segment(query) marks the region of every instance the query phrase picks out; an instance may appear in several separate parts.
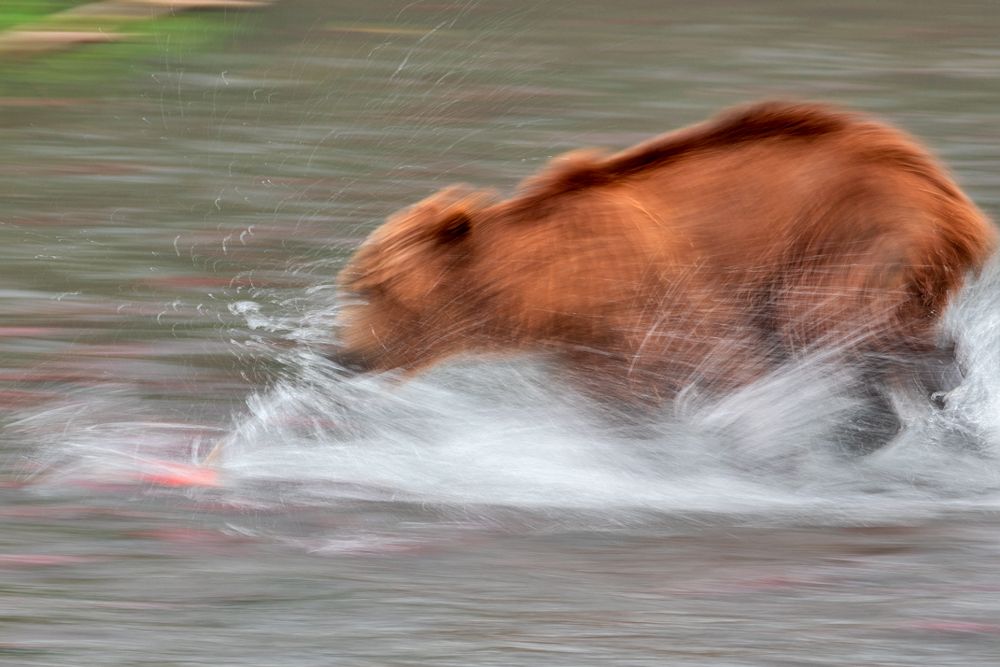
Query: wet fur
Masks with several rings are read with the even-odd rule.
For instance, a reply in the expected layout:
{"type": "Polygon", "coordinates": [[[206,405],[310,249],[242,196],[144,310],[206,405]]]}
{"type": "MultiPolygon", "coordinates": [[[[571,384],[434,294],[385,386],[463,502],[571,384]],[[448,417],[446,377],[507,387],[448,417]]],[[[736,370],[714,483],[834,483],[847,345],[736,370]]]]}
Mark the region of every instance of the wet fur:
{"type": "Polygon", "coordinates": [[[397,214],[376,230],[338,277],[353,304],[342,310],[340,336],[343,352],[365,369],[414,371],[456,354],[546,352],[580,385],[597,395],[660,403],[691,383],[719,392],[743,385],[787,360],[827,346],[880,382],[912,376],[923,358],[938,359],[937,323],[948,301],[968,273],[979,269],[996,244],[993,226],[927,152],[910,137],[882,123],[823,105],[769,102],[728,111],[713,120],[652,139],[615,155],[580,150],[558,158],[506,200],[462,187],[448,188],[397,214]]]}

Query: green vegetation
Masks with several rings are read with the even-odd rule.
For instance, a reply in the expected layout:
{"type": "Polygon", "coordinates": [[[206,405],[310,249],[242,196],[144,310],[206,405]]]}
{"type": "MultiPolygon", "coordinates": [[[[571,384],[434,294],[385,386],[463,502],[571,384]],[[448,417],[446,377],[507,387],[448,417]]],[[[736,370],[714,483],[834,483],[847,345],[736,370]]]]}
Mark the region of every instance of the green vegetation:
{"type": "Polygon", "coordinates": [[[48,15],[71,8],[78,5],[86,4],[87,0],[6,0],[0,8],[0,30],[5,30],[15,26],[36,21],[48,15]]]}
{"type": "Polygon", "coordinates": [[[254,12],[226,12],[206,11],[133,17],[112,14],[106,16],[64,11],[88,2],[76,0],[8,0],[0,10],[0,37],[0,45],[19,30],[92,33],[109,36],[109,41],[102,43],[66,44],[56,49],[11,51],[0,55],[0,96],[32,96],[39,95],[84,96],[92,92],[94,84],[118,80],[127,81],[129,73],[149,65],[171,68],[179,67],[187,55],[197,50],[222,46],[254,29],[259,16],[254,12]]]}

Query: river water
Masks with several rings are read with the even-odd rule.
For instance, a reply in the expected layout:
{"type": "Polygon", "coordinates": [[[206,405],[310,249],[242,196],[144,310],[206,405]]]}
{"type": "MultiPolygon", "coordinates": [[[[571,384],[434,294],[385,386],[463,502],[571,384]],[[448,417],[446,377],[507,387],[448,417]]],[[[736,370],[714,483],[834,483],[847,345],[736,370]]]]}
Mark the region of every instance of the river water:
{"type": "Polygon", "coordinates": [[[1000,269],[988,270],[949,314],[948,327],[960,344],[967,377],[942,412],[900,401],[907,428],[896,442],[868,457],[844,457],[831,434],[858,408],[844,395],[842,372],[811,359],[718,402],[689,395],[638,436],[604,419],[525,360],[447,366],[402,386],[377,378],[347,379],[320,356],[337,306],[330,279],[359,240],[389,213],[455,180],[508,190],[553,155],[578,146],[621,147],[745,100],[774,96],[825,99],[866,109],[917,133],[945,159],[974,199],[992,215],[1000,214],[1000,45],[1000,12],[987,0],[937,4],[845,2],[424,2],[285,0],[254,15],[226,14],[231,33],[207,53],[171,48],[98,86],[39,91],[35,101],[0,99],[0,418],[0,663],[15,665],[378,665],[979,666],[1000,664],[1000,269]],[[196,461],[221,443],[217,480],[181,485],[165,462],[196,461]]]}

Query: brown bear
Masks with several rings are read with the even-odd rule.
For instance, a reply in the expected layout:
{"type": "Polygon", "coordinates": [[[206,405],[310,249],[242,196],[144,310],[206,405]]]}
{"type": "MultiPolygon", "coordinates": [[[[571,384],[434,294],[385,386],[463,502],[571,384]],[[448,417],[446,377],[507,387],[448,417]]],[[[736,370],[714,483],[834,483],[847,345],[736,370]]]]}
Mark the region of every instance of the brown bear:
{"type": "Polygon", "coordinates": [[[936,326],[944,308],[967,274],[978,270],[994,248],[995,229],[936,161],[910,136],[879,122],[820,104],[767,102],[730,110],[709,121],[655,138],[613,155],[584,150],[560,156],[506,200],[460,186],[448,188],[395,215],[371,235],[338,277],[345,299],[339,318],[340,362],[357,369],[414,371],[456,354],[546,352],[586,388],[603,396],[660,402],[689,384],[720,392],[746,384],[782,362],[819,349],[829,349],[884,380],[913,359],[933,355],[940,343],[936,326]]]}

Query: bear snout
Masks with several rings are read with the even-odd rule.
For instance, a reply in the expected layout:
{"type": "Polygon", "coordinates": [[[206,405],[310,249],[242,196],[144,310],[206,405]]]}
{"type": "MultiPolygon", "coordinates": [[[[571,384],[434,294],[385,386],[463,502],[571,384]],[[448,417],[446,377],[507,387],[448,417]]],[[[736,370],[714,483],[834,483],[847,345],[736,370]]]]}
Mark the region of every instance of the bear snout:
{"type": "Polygon", "coordinates": [[[360,374],[372,371],[375,367],[369,357],[359,352],[340,347],[326,354],[326,358],[344,370],[354,374],[360,374]]]}

